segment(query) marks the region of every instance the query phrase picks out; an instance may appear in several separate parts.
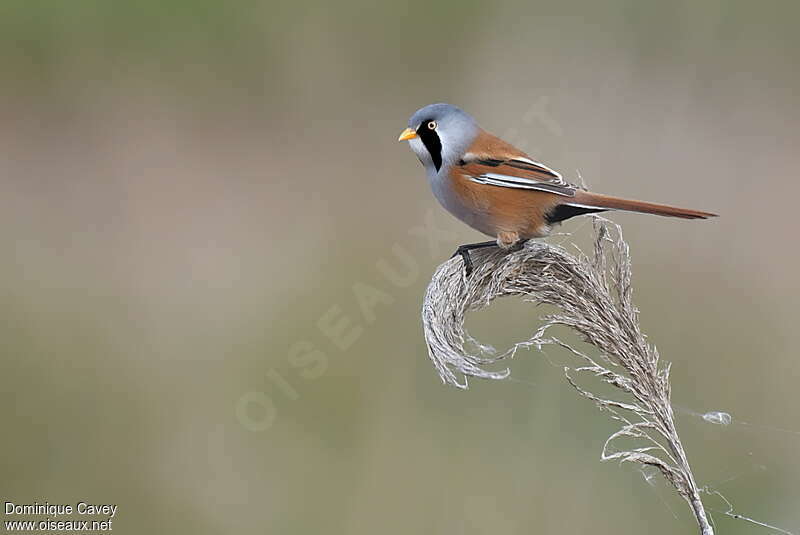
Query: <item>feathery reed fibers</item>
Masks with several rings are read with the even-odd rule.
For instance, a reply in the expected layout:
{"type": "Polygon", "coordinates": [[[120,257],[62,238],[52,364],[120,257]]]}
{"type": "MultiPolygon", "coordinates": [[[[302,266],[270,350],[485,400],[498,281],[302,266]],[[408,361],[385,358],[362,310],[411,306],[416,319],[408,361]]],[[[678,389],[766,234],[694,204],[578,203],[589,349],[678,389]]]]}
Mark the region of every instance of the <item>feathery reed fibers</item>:
{"type": "Polygon", "coordinates": [[[670,398],[669,365],[660,361],[656,348],[648,343],[639,327],[638,311],[632,303],[631,266],[628,244],[623,240],[620,226],[594,216],[594,250],[592,258],[579,251],[573,255],[563,247],[533,240],[516,252],[506,252],[494,249],[473,252],[475,271],[466,278],[460,257],[452,258],[437,269],[427,289],[422,312],[423,326],[430,357],[444,383],[467,389],[467,376],[503,380],[510,370],[490,371],[485,366],[513,356],[519,348],[555,345],[570,351],[581,363],[575,368],[565,367],[566,378],[575,389],[620,423],[621,428],[607,439],[601,455],[602,460],[616,460],[655,467],[688,503],[703,535],[713,535],[692,471],[676,428],[670,398]],[[559,311],[542,318],[543,323],[529,340],[515,344],[510,350],[498,355],[469,336],[464,327],[465,313],[487,307],[495,298],[512,295],[539,304],[554,305],[559,311]],[[620,399],[605,399],[578,385],[573,376],[584,373],[590,374],[620,390],[620,399]],[[550,328],[557,325],[566,326],[599,351],[595,358],[548,334],[550,328]],[[638,440],[641,446],[621,451],[614,450],[612,444],[622,437],[638,440]],[[476,349],[474,353],[464,349],[467,342],[476,349]]]}

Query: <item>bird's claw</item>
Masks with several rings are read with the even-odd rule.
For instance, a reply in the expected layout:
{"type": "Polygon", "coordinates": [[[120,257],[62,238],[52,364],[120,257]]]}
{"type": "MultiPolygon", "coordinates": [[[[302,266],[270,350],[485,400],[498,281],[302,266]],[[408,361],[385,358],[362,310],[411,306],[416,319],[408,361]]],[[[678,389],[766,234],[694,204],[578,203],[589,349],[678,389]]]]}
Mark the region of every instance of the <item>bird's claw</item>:
{"type": "Polygon", "coordinates": [[[469,251],[470,249],[463,246],[459,246],[455,253],[450,257],[453,258],[456,256],[461,256],[464,264],[465,274],[468,278],[473,271],[473,265],[469,251]]]}

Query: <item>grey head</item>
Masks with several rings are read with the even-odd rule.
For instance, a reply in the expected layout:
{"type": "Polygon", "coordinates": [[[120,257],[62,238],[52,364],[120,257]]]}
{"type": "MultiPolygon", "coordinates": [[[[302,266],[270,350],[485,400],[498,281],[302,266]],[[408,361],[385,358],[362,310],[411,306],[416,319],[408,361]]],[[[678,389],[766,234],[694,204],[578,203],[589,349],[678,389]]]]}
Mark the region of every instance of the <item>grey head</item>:
{"type": "Polygon", "coordinates": [[[408,128],[400,135],[400,140],[408,140],[411,148],[425,167],[429,175],[439,173],[442,169],[446,170],[454,163],[460,160],[479,133],[479,127],[473,117],[455,106],[443,102],[426,106],[415,112],[408,121],[408,128]]]}

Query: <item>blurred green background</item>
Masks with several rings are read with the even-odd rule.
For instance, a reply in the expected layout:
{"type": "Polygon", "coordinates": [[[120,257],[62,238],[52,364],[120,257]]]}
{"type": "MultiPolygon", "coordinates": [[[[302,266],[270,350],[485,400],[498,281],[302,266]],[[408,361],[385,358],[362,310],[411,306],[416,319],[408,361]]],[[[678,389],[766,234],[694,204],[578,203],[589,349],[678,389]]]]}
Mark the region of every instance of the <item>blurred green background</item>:
{"type": "MultiPolygon", "coordinates": [[[[466,393],[442,386],[427,356],[418,312],[429,275],[459,244],[484,239],[437,207],[416,157],[395,139],[412,112],[428,103],[445,100],[467,109],[486,127],[571,177],[579,172],[595,190],[718,212],[720,219],[694,223],[618,213],[632,248],[636,294],[645,331],[673,366],[673,393],[680,429],[699,483],[718,487],[742,514],[800,533],[800,428],[797,217],[800,104],[800,8],[796,2],[688,1],[362,3],[352,2],[2,0],[0,11],[0,236],[5,261],[0,263],[3,435],[0,451],[0,497],[17,503],[94,501],[119,504],[114,533],[335,533],[362,534],[693,533],[689,511],[656,476],[648,483],[636,467],[599,462],[601,447],[615,425],[565,383],[559,366],[570,359],[556,351],[520,354],[512,364],[514,381],[474,382],[466,393]],[[726,427],[705,423],[696,413],[728,411],[734,422],[726,427]],[[379,303],[364,310],[355,297],[371,287],[380,291],[379,303]],[[425,226],[438,229],[432,241],[418,234],[425,226]]],[[[502,301],[471,319],[473,333],[502,348],[531,334],[541,309],[502,301]]],[[[756,533],[761,529],[713,512],[720,533],[756,533]]],[[[591,227],[578,219],[563,227],[585,238],[591,227]]],[[[725,510],[722,500],[708,498],[709,509],[725,510]]]]}

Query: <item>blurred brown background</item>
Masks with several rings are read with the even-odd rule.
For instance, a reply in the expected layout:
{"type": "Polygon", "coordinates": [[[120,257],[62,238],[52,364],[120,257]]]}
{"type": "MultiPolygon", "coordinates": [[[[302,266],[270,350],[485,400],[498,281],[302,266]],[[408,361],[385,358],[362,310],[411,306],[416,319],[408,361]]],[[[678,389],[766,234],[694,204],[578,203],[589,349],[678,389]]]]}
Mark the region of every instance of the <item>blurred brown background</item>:
{"type": "MultiPolygon", "coordinates": [[[[689,511],[656,476],[648,484],[637,468],[599,462],[601,447],[615,425],[567,386],[559,367],[568,357],[524,352],[512,364],[514,382],[473,382],[466,393],[442,386],[426,354],[418,313],[428,276],[459,244],[484,239],[437,207],[416,157],[395,139],[413,111],[433,101],[450,101],[543,161],[600,191],[719,212],[720,219],[694,223],[618,213],[632,247],[636,293],[645,331],[673,366],[673,393],[683,437],[699,483],[719,488],[742,514],[800,533],[800,428],[797,217],[800,102],[798,7],[795,2],[691,1],[359,3],[351,2],[4,0],[0,6],[0,230],[5,261],[0,263],[3,435],[0,451],[0,496],[15,503],[92,501],[119,504],[114,533],[334,533],[363,534],[692,533],[689,511]],[[734,416],[728,427],[706,423],[694,413],[723,410],[734,416]],[[364,311],[355,299],[366,287],[380,290],[380,303],[364,311]],[[413,229],[428,225],[439,229],[430,244],[413,229]],[[325,335],[326,325],[343,321],[344,336],[325,335]],[[386,278],[387,264],[404,280],[386,278]]],[[[532,332],[540,309],[503,301],[471,319],[473,334],[502,348],[532,332]]],[[[720,533],[755,533],[761,529],[713,512],[720,533]]],[[[563,227],[585,237],[591,228],[578,220],[563,227]]],[[[708,508],[724,511],[724,502],[709,497],[708,508]]]]}

